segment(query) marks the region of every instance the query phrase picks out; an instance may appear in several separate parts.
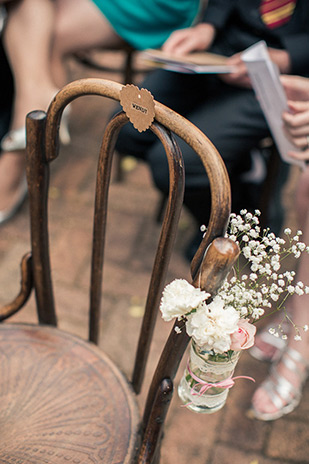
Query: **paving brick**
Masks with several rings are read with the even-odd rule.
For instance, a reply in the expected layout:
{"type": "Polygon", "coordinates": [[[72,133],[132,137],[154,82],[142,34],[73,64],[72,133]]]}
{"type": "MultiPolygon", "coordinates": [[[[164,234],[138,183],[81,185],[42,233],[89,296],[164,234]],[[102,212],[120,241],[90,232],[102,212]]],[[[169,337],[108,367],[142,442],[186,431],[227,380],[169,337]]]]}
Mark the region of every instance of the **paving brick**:
{"type": "MultiPolygon", "coordinates": [[[[260,464],[278,464],[278,461],[261,456],[261,454],[244,451],[238,447],[232,447],[220,444],[215,447],[213,456],[211,460],[211,464],[260,464]]],[[[280,460],[280,464],[288,464],[289,461],[284,460],[280,460]]]]}
{"type": "Polygon", "coordinates": [[[162,448],[162,464],[185,464],[189,463],[200,464],[207,464],[215,438],[218,425],[220,418],[220,414],[212,415],[197,414],[187,410],[181,406],[180,400],[175,396],[170,412],[170,416],[167,421],[163,447],[162,448]]]}
{"type": "Polygon", "coordinates": [[[2,257],[0,267],[0,299],[1,303],[7,303],[15,298],[19,292],[20,288],[20,266],[21,260],[24,255],[26,251],[29,251],[29,246],[27,250],[22,242],[17,241],[9,244],[5,254],[2,257]]]}
{"type": "Polygon", "coordinates": [[[54,264],[54,278],[63,282],[78,282],[80,274],[89,261],[89,256],[91,256],[91,232],[84,229],[68,226],[62,227],[57,239],[51,241],[51,259],[54,264]]]}
{"type": "Polygon", "coordinates": [[[0,232],[0,250],[2,247],[2,242],[4,246],[18,242],[19,243],[25,243],[25,250],[29,252],[30,225],[28,211],[29,213],[29,206],[27,200],[22,207],[19,213],[11,220],[1,225],[0,232]]]}
{"type": "Polygon", "coordinates": [[[289,418],[278,420],[273,425],[266,451],[269,456],[274,458],[292,460],[290,461],[301,463],[309,463],[309,435],[308,416],[304,422],[293,421],[289,416],[289,418]]]}
{"type": "Polygon", "coordinates": [[[92,152],[86,154],[82,153],[84,147],[87,147],[88,138],[84,139],[78,137],[76,141],[74,137],[70,146],[62,149],[59,154],[59,161],[57,159],[56,163],[60,162],[58,167],[56,164],[51,171],[52,173],[52,181],[51,185],[63,192],[68,198],[78,190],[82,194],[85,183],[89,184],[91,179],[91,183],[94,187],[95,181],[95,167],[94,160],[97,154],[92,152]]]}
{"type": "Polygon", "coordinates": [[[35,297],[33,291],[26,305],[17,313],[7,320],[6,322],[23,323],[25,322],[30,323],[37,323],[38,319],[36,309],[35,297]]]}
{"type": "MultiPolygon", "coordinates": [[[[224,419],[222,426],[221,435],[222,440],[229,443],[243,447],[247,450],[258,450],[262,448],[268,428],[268,425],[260,421],[249,419],[247,414],[251,403],[251,398],[256,387],[255,383],[245,379],[237,379],[228,396],[224,419]]],[[[243,353],[235,370],[235,376],[250,376],[254,378],[259,385],[267,371],[267,366],[261,364],[251,358],[247,353],[243,353]],[[263,367],[265,374],[263,375],[263,367]]]]}

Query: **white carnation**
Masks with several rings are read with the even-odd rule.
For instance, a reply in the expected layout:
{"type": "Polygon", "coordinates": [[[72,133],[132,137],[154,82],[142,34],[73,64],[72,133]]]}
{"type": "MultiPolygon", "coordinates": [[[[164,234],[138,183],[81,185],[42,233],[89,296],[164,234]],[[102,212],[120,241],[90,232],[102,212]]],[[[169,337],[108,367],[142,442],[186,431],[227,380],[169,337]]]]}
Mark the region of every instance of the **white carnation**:
{"type": "Polygon", "coordinates": [[[176,279],[166,286],[163,293],[160,306],[160,310],[165,321],[169,321],[176,317],[183,316],[199,306],[202,302],[210,296],[209,294],[199,288],[196,288],[183,279],[176,279]]]}
{"type": "Polygon", "coordinates": [[[186,324],[186,328],[188,335],[193,337],[197,344],[208,350],[213,350],[217,353],[223,353],[230,349],[231,340],[229,336],[237,330],[237,324],[239,320],[239,313],[231,306],[224,307],[224,301],[217,295],[210,304],[203,303],[197,310],[189,316],[186,324]]]}

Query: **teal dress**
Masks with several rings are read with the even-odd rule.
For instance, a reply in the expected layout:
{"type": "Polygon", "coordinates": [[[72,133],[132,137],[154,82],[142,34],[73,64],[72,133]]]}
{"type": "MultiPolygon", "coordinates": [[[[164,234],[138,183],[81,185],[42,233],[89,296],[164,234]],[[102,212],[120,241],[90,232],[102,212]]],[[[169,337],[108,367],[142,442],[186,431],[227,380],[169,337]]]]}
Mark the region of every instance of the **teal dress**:
{"type": "Polygon", "coordinates": [[[189,27],[194,23],[200,11],[201,0],[92,0],[109,22],[117,33],[121,37],[135,48],[141,50],[149,48],[159,48],[174,30],[189,27]]]}

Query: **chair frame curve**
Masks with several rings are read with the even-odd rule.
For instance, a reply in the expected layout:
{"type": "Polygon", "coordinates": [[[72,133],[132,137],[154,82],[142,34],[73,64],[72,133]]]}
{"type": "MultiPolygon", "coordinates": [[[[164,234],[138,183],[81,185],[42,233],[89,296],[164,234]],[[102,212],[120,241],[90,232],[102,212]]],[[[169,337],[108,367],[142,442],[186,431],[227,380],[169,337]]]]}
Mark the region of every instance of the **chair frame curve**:
{"type": "MultiPolygon", "coordinates": [[[[198,270],[205,250],[211,241],[216,237],[224,235],[227,226],[231,205],[231,196],[229,178],[223,160],[215,147],[205,134],[190,122],[179,114],[154,99],[156,121],[181,138],[195,151],[202,161],[208,176],[212,193],[211,202],[211,213],[206,234],[192,262],[191,273],[194,278],[198,270]],[[215,212],[220,208],[220,216],[215,212]]],[[[64,87],[56,96],[49,107],[46,124],[46,160],[50,161],[58,156],[58,130],[62,113],[65,107],[76,98],[83,95],[101,95],[120,102],[120,92],[124,86],[116,82],[103,79],[90,78],[77,80],[64,87]]]]}
{"type": "MultiPolygon", "coordinates": [[[[164,287],[168,264],[175,238],[183,199],[184,185],[184,168],[181,153],[171,133],[180,137],[195,151],[202,161],[209,179],[211,192],[211,212],[207,231],[191,264],[191,272],[193,283],[197,287],[201,282],[199,274],[207,268],[207,278],[202,281],[202,287],[211,287],[214,293],[231,267],[237,252],[224,244],[219,260],[208,258],[209,253],[205,253],[218,237],[224,237],[229,219],[231,204],[231,196],[229,178],[224,164],[216,148],[202,132],[187,120],[167,107],[154,100],[155,118],[150,128],[163,144],[168,159],[170,178],[169,196],[154,264],[154,270],[150,280],[148,295],[131,383],[135,392],[140,392],[161,294],[164,287]]],[[[50,263],[47,208],[49,177],[49,164],[58,157],[59,143],[59,128],[62,114],[66,106],[78,97],[89,95],[103,96],[119,102],[123,85],[103,79],[79,79],[67,85],[55,96],[46,113],[42,111],[34,111],[28,114],[26,122],[27,138],[27,173],[31,218],[31,232],[32,254],[24,258],[23,266],[22,291],[12,303],[0,309],[0,321],[18,310],[26,301],[33,287],[35,291],[39,323],[57,326],[57,321],[52,284],[50,263]]],[[[91,276],[89,340],[97,344],[99,335],[98,330],[100,311],[102,275],[108,192],[111,170],[112,156],[118,134],[122,126],[128,122],[126,114],[121,112],[110,121],[105,130],[99,155],[93,230],[93,242],[91,276]],[[101,243],[98,237],[103,237],[101,243]]],[[[178,335],[173,328],[163,351],[150,388],[142,424],[142,444],[139,452],[138,463],[153,463],[156,456],[158,438],[162,431],[162,426],[173,391],[173,381],[179,364],[189,340],[184,329],[178,335]]],[[[177,321],[179,328],[183,329],[183,321],[177,321]]]]}

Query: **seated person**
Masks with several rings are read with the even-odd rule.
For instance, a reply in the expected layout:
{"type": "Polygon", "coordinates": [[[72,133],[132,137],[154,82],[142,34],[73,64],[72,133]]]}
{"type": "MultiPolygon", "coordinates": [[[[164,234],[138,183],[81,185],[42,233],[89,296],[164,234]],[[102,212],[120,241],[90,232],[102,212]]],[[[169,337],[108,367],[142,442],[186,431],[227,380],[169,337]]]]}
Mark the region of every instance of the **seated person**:
{"type": "MultiPolygon", "coordinates": [[[[273,338],[284,343],[279,344],[261,344],[258,336],[256,343],[265,359],[273,360],[276,353],[277,363],[272,368],[270,374],[255,392],[252,402],[252,413],[255,418],[262,420],[275,420],[293,411],[301,400],[302,390],[309,371],[309,352],[308,309],[309,297],[307,293],[300,297],[296,295],[289,298],[286,305],[289,316],[296,327],[296,331],[291,323],[285,325],[285,333],[288,333],[287,343],[281,338],[273,338]],[[275,353],[274,347],[282,347],[275,353]]],[[[282,76],[282,81],[288,97],[291,112],[284,113],[283,118],[287,133],[293,143],[303,151],[288,153],[294,158],[309,161],[309,79],[302,78],[297,76],[282,76]]],[[[309,245],[309,167],[306,167],[301,174],[296,190],[296,204],[298,227],[304,232],[301,241],[309,245]]],[[[300,259],[297,275],[297,280],[301,281],[307,286],[309,282],[309,253],[304,253],[300,259]]]]}
{"type": "MultiPolygon", "coordinates": [[[[25,138],[25,117],[28,112],[38,109],[46,110],[49,103],[55,94],[67,81],[63,60],[66,56],[81,50],[91,49],[97,47],[117,47],[123,44],[124,40],[137,49],[160,47],[172,32],[176,29],[188,27],[192,24],[199,13],[202,0],[169,0],[168,5],[160,0],[147,1],[135,0],[126,1],[120,0],[107,1],[101,0],[0,0],[0,8],[5,6],[7,13],[6,22],[2,33],[5,49],[14,78],[15,92],[10,130],[1,143],[2,154],[0,160],[0,224],[11,217],[26,194],[24,161],[25,138]]],[[[63,142],[69,142],[69,135],[63,120],[60,137],[63,142]]]]}
{"type": "MultiPolygon", "coordinates": [[[[265,40],[271,58],[278,66],[282,73],[309,74],[309,50],[305,45],[309,39],[309,3],[304,0],[278,2],[284,4],[289,3],[289,7],[283,9],[287,14],[272,24],[268,15],[264,13],[264,2],[260,0],[209,0],[202,22],[192,27],[174,32],[162,47],[164,51],[178,55],[196,50],[208,50],[228,57],[228,64],[235,65],[235,73],[217,75],[205,74],[184,74],[162,70],[157,70],[147,76],[141,87],[147,88],[158,101],[170,107],[187,118],[206,134],[221,154],[228,170],[232,187],[233,210],[247,207],[246,198],[239,194],[239,175],[250,168],[250,159],[247,154],[264,138],[269,135],[269,130],[259,104],[250,85],[246,69],[240,58],[240,52],[260,40],[265,40]]],[[[126,153],[146,160],[149,164],[155,184],[165,195],[168,190],[168,172],[167,163],[162,148],[150,131],[140,134],[127,124],[121,131],[116,148],[121,153],[126,153]]],[[[199,159],[185,143],[181,141],[180,146],[183,154],[186,173],[185,195],[184,202],[196,220],[198,230],[201,224],[207,224],[209,211],[209,186],[207,176],[199,159]]],[[[270,18],[274,18],[281,10],[273,12],[270,18]]]]}

